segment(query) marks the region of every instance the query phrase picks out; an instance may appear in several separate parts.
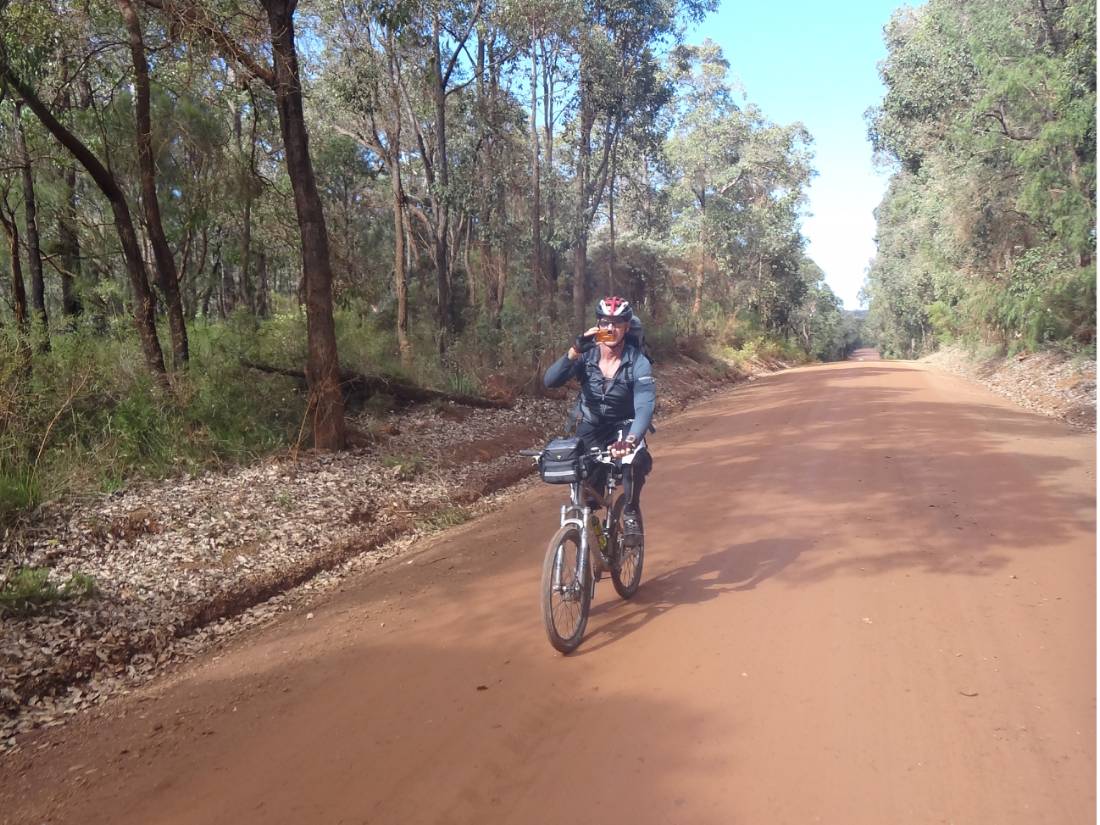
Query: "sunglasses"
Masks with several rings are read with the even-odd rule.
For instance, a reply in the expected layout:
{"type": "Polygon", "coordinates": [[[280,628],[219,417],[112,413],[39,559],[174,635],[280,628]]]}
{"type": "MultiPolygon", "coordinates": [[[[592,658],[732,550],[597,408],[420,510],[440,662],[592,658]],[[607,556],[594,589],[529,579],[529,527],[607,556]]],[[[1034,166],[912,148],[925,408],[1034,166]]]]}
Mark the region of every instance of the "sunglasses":
{"type": "Polygon", "coordinates": [[[615,321],[608,319],[599,319],[597,325],[598,328],[608,329],[619,326],[625,326],[629,322],[623,321],[615,321]]]}

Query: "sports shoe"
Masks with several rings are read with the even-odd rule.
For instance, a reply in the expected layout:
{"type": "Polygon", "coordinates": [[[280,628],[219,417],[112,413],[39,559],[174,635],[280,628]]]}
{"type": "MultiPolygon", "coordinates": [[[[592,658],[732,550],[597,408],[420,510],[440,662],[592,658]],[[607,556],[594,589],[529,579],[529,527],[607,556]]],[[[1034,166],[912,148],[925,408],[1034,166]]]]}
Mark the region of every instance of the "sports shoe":
{"type": "Polygon", "coordinates": [[[623,546],[638,546],[644,543],[644,538],[641,521],[636,511],[632,510],[624,510],[622,515],[623,537],[623,546]]]}

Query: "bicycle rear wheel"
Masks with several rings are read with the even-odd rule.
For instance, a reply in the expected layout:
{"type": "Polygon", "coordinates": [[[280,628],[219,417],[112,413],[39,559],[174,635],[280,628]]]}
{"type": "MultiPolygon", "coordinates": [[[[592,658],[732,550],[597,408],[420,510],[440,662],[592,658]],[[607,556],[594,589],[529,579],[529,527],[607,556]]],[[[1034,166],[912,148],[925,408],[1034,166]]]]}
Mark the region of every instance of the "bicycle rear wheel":
{"type": "MultiPolygon", "coordinates": [[[[610,574],[614,588],[621,598],[629,600],[637,591],[641,580],[644,557],[644,543],[633,546],[623,546],[622,512],[626,503],[626,495],[620,495],[613,505],[611,525],[608,537],[608,545],[611,562],[610,574]]],[[[641,521],[641,511],[638,515],[641,521]]]]}
{"type": "Polygon", "coordinates": [[[554,648],[563,653],[570,653],[579,646],[587,624],[592,594],[590,565],[580,565],[581,531],[574,525],[565,525],[559,529],[549,543],[543,566],[541,588],[541,600],[545,628],[550,642],[554,648]]]}

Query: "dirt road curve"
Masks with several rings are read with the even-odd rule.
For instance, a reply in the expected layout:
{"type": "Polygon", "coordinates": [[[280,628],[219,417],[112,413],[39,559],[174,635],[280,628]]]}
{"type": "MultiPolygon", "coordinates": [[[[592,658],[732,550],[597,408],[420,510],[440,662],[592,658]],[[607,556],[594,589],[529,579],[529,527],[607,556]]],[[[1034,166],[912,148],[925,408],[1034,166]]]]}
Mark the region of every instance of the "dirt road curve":
{"type": "Polygon", "coordinates": [[[463,526],[313,608],[312,621],[303,612],[111,709],[112,720],[84,720],[31,742],[0,767],[0,821],[24,823],[372,823],[822,823],[884,825],[900,823],[1088,823],[1095,817],[1095,439],[1024,411],[960,380],[897,362],[853,362],[776,374],[693,409],[653,438],[656,466],[645,496],[649,551],[642,589],[632,603],[619,602],[606,579],[599,587],[587,638],[575,656],[556,655],[545,641],[536,603],[543,542],[556,526],[559,490],[535,487],[499,513],[463,526]]]}

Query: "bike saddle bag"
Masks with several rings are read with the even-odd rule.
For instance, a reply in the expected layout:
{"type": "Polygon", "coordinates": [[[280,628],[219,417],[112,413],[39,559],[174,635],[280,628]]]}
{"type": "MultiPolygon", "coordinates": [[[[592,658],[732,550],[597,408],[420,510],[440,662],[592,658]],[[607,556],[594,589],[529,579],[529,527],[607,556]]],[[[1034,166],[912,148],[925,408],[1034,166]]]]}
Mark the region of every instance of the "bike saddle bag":
{"type": "Polygon", "coordinates": [[[567,438],[555,438],[546,445],[539,459],[540,476],[544,482],[554,484],[570,484],[581,480],[585,477],[584,446],[582,441],[574,436],[567,438]]]}

